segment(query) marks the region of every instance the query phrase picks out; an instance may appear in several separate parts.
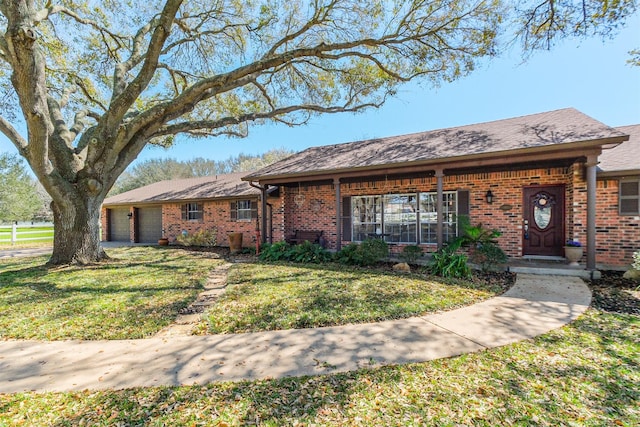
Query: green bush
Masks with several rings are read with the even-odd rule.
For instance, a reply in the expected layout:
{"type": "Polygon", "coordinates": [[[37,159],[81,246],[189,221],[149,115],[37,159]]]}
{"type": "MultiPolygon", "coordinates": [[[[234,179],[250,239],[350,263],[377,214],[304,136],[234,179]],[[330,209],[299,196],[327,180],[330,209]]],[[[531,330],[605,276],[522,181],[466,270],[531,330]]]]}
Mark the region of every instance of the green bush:
{"type": "Polygon", "coordinates": [[[360,244],[360,249],[362,253],[362,257],[363,265],[373,265],[385,258],[389,256],[389,248],[387,243],[381,239],[367,239],[360,244]]]}
{"type": "Polygon", "coordinates": [[[421,257],[423,253],[422,248],[416,245],[410,245],[404,247],[400,256],[404,260],[408,263],[415,263],[416,260],[421,257]]]}
{"type": "Polygon", "coordinates": [[[472,227],[467,217],[460,217],[461,235],[452,241],[451,246],[453,252],[462,246],[469,247],[470,260],[474,263],[479,265],[483,272],[488,271],[491,266],[499,265],[507,262],[507,256],[499,246],[496,239],[503,233],[496,229],[487,229],[480,223],[472,227]]]}
{"type": "Polygon", "coordinates": [[[332,254],[317,244],[310,243],[309,241],[306,241],[301,244],[295,245],[290,248],[288,255],[289,259],[287,260],[299,263],[324,263],[332,260],[332,254]]]}
{"type": "Polygon", "coordinates": [[[505,253],[497,244],[491,243],[484,243],[472,249],[470,256],[471,262],[478,264],[483,272],[487,272],[492,266],[498,266],[505,263],[508,259],[505,253]]]}
{"type": "Polygon", "coordinates": [[[364,241],[360,244],[352,243],[346,246],[339,252],[335,256],[336,261],[340,263],[349,265],[370,266],[375,264],[388,256],[389,252],[388,244],[380,239],[369,239],[364,241]]]}
{"type": "Polygon", "coordinates": [[[265,261],[275,261],[288,260],[289,252],[291,248],[291,245],[284,241],[280,241],[272,244],[266,244],[262,247],[260,252],[259,259],[265,261]]]}
{"type": "Polygon", "coordinates": [[[217,242],[217,229],[210,229],[208,230],[200,230],[192,234],[180,234],[176,239],[179,244],[186,246],[194,246],[209,247],[216,246],[217,242]]]}
{"type": "Polygon", "coordinates": [[[350,243],[337,252],[334,259],[339,263],[347,265],[360,265],[359,256],[359,245],[355,243],[350,243]]]}
{"type": "Polygon", "coordinates": [[[439,250],[435,253],[429,266],[429,271],[433,274],[443,277],[462,278],[471,278],[471,271],[467,263],[467,255],[455,253],[456,248],[448,246],[439,250]]]}
{"type": "Polygon", "coordinates": [[[467,216],[461,216],[459,221],[460,227],[460,236],[455,238],[451,245],[475,247],[488,243],[497,244],[496,238],[502,234],[498,229],[487,229],[480,223],[472,227],[467,216]]]}
{"type": "Polygon", "coordinates": [[[332,254],[317,244],[313,244],[307,241],[298,245],[291,245],[283,241],[272,244],[265,244],[261,249],[259,259],[265,261],[289,261],[299,263],[322,263],[332,261],[332,254]]]}

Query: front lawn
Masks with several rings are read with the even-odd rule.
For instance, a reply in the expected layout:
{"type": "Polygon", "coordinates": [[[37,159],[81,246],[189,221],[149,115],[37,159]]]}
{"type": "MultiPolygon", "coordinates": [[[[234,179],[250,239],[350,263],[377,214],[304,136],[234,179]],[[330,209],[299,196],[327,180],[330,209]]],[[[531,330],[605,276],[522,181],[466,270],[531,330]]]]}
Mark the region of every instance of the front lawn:
{"type": "MultiPolygon", "coordinates": [[[[628,292],[617,282],[614,299],[610,287],[591,286],[595,293],[593,307],[572,324],[533,339],[491,350],[419,364],[381,367],[340,374],[234,383],[218,383],[204,386],[160,387],[97,391],[0,394],[0,426],[114,426],[210,425],[215,426],[312,426],[629,426],[640,426],[640,303],[636,292],[628,292]]],[[[123,278],[147,267],[141,275],[154,275],[157,270],[167,274],[175,269],[183,280],[201,266],[216,263],[205,254],[187,253],[179,250],[125,249],[113,254],[132,261],[121,261],[113,267],[99,266],[95,270],[120,268],[123,278]]],[[[242,283],[263,279],[276,270],[290,272],[289,276],[279,276],[282,287],[298,278],[322,275],[355,274],[366,279],[359,286],[365,289],[376,281],[412,281],[413,277],[398,278],[384,273],[346,272],[322,268],[258,266],[245,265],[233,271],[232,278],[239,288],[257,286],[242,283]]],[[[65,294],[59,287],[69,287],[48,274],[77,274],[73,269],[50,273],[38,266],[44,258],[22,267],[23,260],[2,261],[0,273],[3,302],[6,298],[6,279],[10,277],[14,287],[25,287],[24,300],[32,292],[49,287],[49,292],[60,298],[65,294]],[[39,278],[38,272],[47,277],[32,289],[31,285],[39,278]]],[[[132,289],[115,290],[113,282],[90,289],[111,288],[114,296],[121,292],[133,297],[132,289]]],[[[194,284],[187,292],[195,292],[199,285],[194,284]]],[[[155,288],[165,289],[170,286],[157,284],[155,288]]],[[[2,313],[11,307],[3,306],[2,313]]]]}
{"type": "Polygon", "coordinates": [[[23,393],[0,396],[0,425],[111,426],[115,425],[138,426],[247,426],[487,426],[640,426],[640,360],[640,317],[591,309],[573,324],[534,339],[492,350],[420,364],[380,368],[342,374],[236,383],[222,383],[200,386],[143,388],[114,391],[55,393],[23,393]]]}
{"type": "Polygon", "coordinates": [[[394,273],[380,269],[367,269],[334,265],[248,264],[238,264],[230,270],[227,292],[207,311],[206,320],[196,329],[200,333],[233,333],[340,325],[403,318],[457,308],[481,301],[504,291],[504,286],[487,285],[482,281],[452,280],[430,277],[423,274],[407,274],[394,273]]]}
{"type": "Polygon", "coordinates": [[[70,267],[47,269],[44,265],[48,257],[0,259],[0,339],[32,339],[51,340],[74,339],[128,339],[149,337],[174,321],[180,309],[192,302],[203,287],[209,271],[222,262],[213,254],[171,249],[140,247],[130,247],[107,250],[112,259],[108,262],[88,267],[70,267]]]}

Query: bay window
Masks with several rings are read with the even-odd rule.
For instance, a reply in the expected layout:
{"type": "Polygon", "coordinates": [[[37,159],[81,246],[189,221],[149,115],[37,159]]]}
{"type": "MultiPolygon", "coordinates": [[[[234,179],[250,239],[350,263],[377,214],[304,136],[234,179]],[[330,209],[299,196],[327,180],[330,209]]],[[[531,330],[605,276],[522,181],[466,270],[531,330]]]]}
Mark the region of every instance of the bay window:
{"type": "MultiPolygon", "coordinates": [[[[351,240],[357,242],[376,237],[382,238],[389,243],[416,244],[437,243],[437,218],[436,207],[437,193],[433,192],[423,193],[394,194],[366,196],[354,196],[350,198],[351,212],[351,240]]],[[[443,232],[445,242],[457,236],[457,221],[459,210],[458,192],[450,191],[443,193],[443,232]]]]}

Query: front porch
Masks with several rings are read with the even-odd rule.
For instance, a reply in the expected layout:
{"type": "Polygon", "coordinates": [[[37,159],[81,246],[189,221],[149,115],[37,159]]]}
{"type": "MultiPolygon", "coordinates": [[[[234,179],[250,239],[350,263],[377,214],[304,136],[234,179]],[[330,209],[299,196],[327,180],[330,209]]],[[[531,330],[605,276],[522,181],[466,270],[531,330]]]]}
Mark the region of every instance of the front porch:
{"type": "Polygon", "coordinates": [[[585,265],[572,266],[568,264],[566,259],[562,257],[550,257],[546,259],[534,258],[510,258],[505,267],[506,271],[517,273],[540,275],[559,276],[569,276],[578,277],[588,280],[601,279],[601,269],[611,269],[603,265],[597,265],[595,270],[586,269],[585,265]]]}

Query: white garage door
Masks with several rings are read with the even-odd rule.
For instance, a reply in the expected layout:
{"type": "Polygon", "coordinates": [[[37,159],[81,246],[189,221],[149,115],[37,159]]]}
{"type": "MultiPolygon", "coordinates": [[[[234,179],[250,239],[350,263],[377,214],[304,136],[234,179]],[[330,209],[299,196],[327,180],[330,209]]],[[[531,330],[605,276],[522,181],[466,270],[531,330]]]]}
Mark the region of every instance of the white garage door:
{"type": "Polygon", "coordinates": [[[129,209],[124,207],[123,209],[110,209],[109,218],[110,223],[109,226],[110,233],[109,240],[111,241],[130,242],[130,218],[128,217],[129,209]]]}
{"type": "Polygon", "coordinates": [[[162,207],[147,207],[138,209],[138,233],[139,231],[138,241],[142,243],[156,243],[162,236],[162,207]]]}

